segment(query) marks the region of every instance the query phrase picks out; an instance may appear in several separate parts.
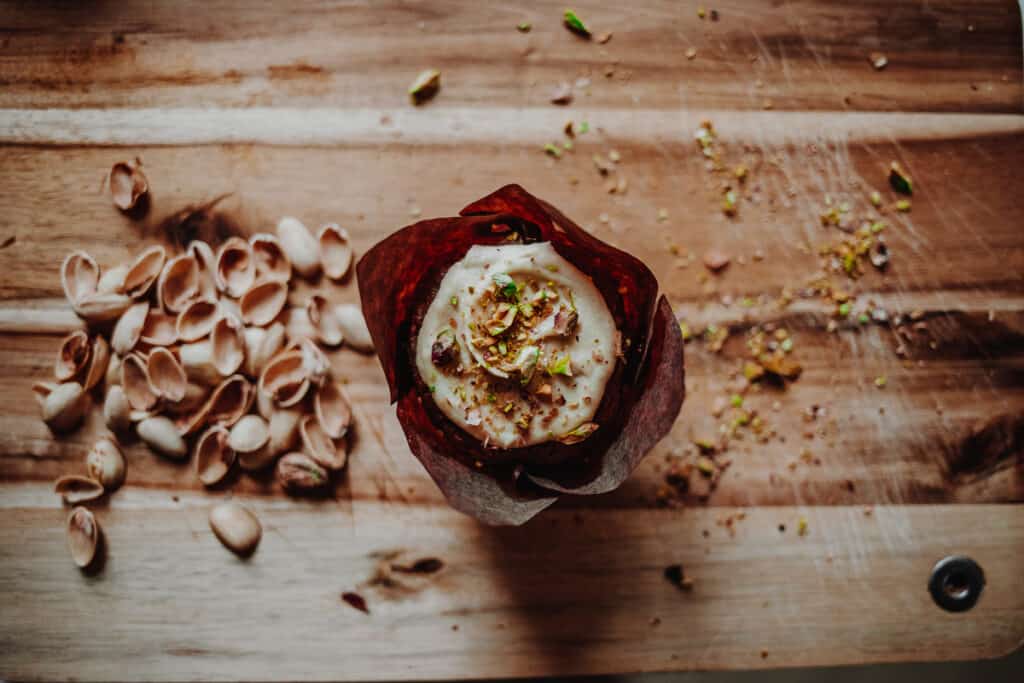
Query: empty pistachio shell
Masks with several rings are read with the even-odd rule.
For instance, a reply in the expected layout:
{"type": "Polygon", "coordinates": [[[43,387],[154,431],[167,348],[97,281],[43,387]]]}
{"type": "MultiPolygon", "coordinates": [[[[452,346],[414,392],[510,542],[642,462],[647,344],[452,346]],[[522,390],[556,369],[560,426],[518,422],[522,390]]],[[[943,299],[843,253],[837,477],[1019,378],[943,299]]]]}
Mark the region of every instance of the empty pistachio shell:
{"type": "Polygon", "coordinates": [[[122,433],[127,432],[131,425],[131,407],[123,388],[119,384],[108,387],[105,398],[103,408],[104,421],[108,429],[116,433],[122,433]]]}
{"type": "Polygon", "coordinates": [[[66,298],[72,305],[76,305],[86,297],[96,293],[100,276],[99,267],[93,258],[83,251],[75,251],[68,255],[61,264],[61,282],[66,298]]]}
{"type": "Polygon", "coordinates": [[[34,386],[33,390],[40,400],[42,409],[42,418],[49,428],[56,432],[64,432],[72,430],[80,424],[88,407],[88,399],[82,386],[76,382],[67,382],[54,386],[40,383],[34,386]]]}
{"type": "Polygon", "coordinates": [[[159,277],[166,259],[166,251],[163,246],[155,245],[144,250],[129,267],[124,279],[123,289],[125,294],[132,298],[138,298],[146,295],[159,277]]]}
{"type": "Polygon", "coordinates": [[[289,407],[301,401],[309,387],[309,382],[306,371],[303,366],[303,353],[297,350],[278,354],[268,363],[260,377],[258,388],[260,392],[264,393],[272,398],[283,407],[289,407]]]}
{"type": "Polygon", "coordinates": [[[63,339],[59,348],[54,366],[54,374],[57,381],[62,382],[75,378],[84,373],[91,357],[92,346],[87,333],[83,330],[76,330],[63,339]]]}
{"type": "Polygon", "coordinates": [[[329,484],[329,472],[307,454],[296,452],[292,452],[281,457],[277,462],[275,473],[276,479],[285,490],[292,493],[306,493],[315,492],[323,489],[329,484]]]}
{"type": "Polygon", "coordinates": [[[205,242],[196,240],[190,243],[187,248],[187,252],[196,262],[199,275],[199,297],[205,299],[212,300],[217,297],[217,290],[215,278],[216,258],[210,245],[205,242]]]}
{"type": "Polygon", "coordinates": [[[123,264],[104,270],[101,275],[96,290],[99,293],[115,293],[119,294],[123,293],[124,283],[125,277],[129,271],[129,265],[123,264]]]}
{"type": "Polygon", "coordinates": [[[89,477],[99,482],[105,491],[113,491],[120,487],[125,479],[126,463],[124,456],[118,447],[111,439],[101,438],[93,446],[86,457],[86,467],[89,477]]]}
{"type": "Polygon", "coordinates": [[[166,313],[156,308],[150,308],[140,334],[140,341],[151,346],[169,346],[177,342],[176,315],[166,313]]]}
{"type": "Polygon", "coordinates": [[[188,453],[186,445],[175,424],[169,418],[162,416],[155,416],[144,419],[138,423],[137,430],[139,437],[153,450],[163,456],[175,459],[184,459],[188,453]]]}
{"type": "Polygon", "coordinates": [[[229,315],[241,321],[241,311],[237,300],[230,298],[225,295],[220,297],[218,300],[218,305],[222,316],[227,316],[229,315]]]}
{"type": "Polygon", "coordinates": [[[151,351],[147,360],[147,375],[151,390],[156,396],[172,403],[176,403],[184,398],[188,383],[186,375],[178,360],[171,351],[165,348],[159,347],[151,351]]]}
{"type": "Polygon", "coordinates": [[[324,432],[332,439],[338,439],[346,434],[351,423],[352,414],[350,404],[341,385],[336,382],[328,382],[318,388],[314,400],[314,412],[324,432]]]}
{"type": "Polygon", "coordinates": [[[200,276],[197,262],[190,254],[183,254],[168,260],[161,273],[157,283],[157,296],[158,306],[170,313],[178,313],[191,301],[199,297],[200,276]]]}
{"type": "Polygon", "coordinates": [[[85,507],[74,507],[69,516],[67,523],[67,537],[69,550],[74,563],[80,568],[84,568],[90,565],[95,557],[99,542],[100,529],[92,512],[85,507]]]}
{"type": "Polygon", "coordinates": [[[347,460],[347,450],[343,441],[340,449],[323,429],[315,416],[307,415],[302,418],[299,424],[299,431],[304,451],[315,461],[328,470],[337,471],[343,469],[347,460]]]}
{"type": "Polygon", "coordinates": [[[206,430],[197,440],[195,448],[195,463],[197,478],[206,486],[214,486],[226,477],[235,461],[236,457],[235,451],[228,444],[228,430],[221,425],[214,425],[206,430]]]}
{"type": "Polygon", "coordinates": [[[321,266],[318,242],[305,226],[298,219],[291,217],[283,217],[278,224],[277,231],[280,245],[289,259],[294,270],[306,278],[311,278],[319,272],[321,266]]]}
{"type": "Polygon", "coordinates": [[[236,554],[244,557],[250,555],[256,548],[261,538],[262,528],[257,518],[249,511],[237,503],[228,501],[214,506],[210,512],[209,521],[211,529],[223,545],[236,554]]]}
{"type": "Polygon", "coordinates": [[[319,386],[323,384],[328,378],[330,371],[330,364],[326,355],[323,351],[316,343],[309,339],[300,339],[297,345],[302,355],[302,365],[307,377],[312,384],[319,386]]]}
{"type": "Polygon", "coordinates": [[[345,339],[346,344],[356,350],[366,353],[371,353],[374,349],[373,341],[370,334],[364,317],[360,307],[352,304],[340,304],[333,309],[334,316],[338,322],[345,339]]]}
{"type": "Polygon", "coordinates": [[[123,358],[121,366],[121,385],[133,410],[147,411],[153,408],[159,398],[150,385],[146,364],[141,357],[135,354],[131,354],[123,358]]]}
{"type": "Polygon", "coordinates": [[[89,363],[85,371],[83,387],[85,391],[89,391],[98,384],[103,379],[107,372],[110,359],[110,350],[106,340],[102,335],[96,335],[92,341],[89,363]]]}
{"type": "Polygon", "coordinates": [[[255,279],[255,265],[250,244],[239,237],[231,237],[222,244],[217,254],[216,267],[214,272],[217,288],[233,297],[237,298],[251,288],[255,279]]]}
{"type": "Polygon", "coordinates": [[[268,423],[261,417],[257,415],[246,415],[237,421],[230,431],[228,445],[237,452],[241,454],[253,452],[263,447],[269,439],[269,432],[268,423]]]}
{"type": "Polygon", "coordinates": [[[94,479],[80,475],[66,475],[59,478],[55,484],[54,491],[61,496],[66,503],[73,505],[94,500],[104,495],[104,488],[101,483],[94,479]]]}
{"type": "Polygon", "coordinates": [[[220,309],[215,301],[208,300],[196,300],[191,302],[179,313],[176,323],[176,331],[178,339],[183,342],[195,342],[209,335],[220,316],[220,309]]]}
{"type": "Polygon", "coordinates": [[[209,423],[218,423],[228,427],[232,426],[247,413],[255,397],[255,391],[251,383],[240,375],[234,375],[224,381],[214,389],[209,400],[207,419],[209,423]]]}
{"type": "Polygon", "coordinates": [[[209,339],[197,342],[181,345],[178,349],[179,357],[183,368],[189,381],[210,386],[218,384],[222,379],[213,362],[212,344],[209,339]]]}
{"type": "Polygon", "coordinates": [[[243,294],[239,302],[239,306],[242,321],[247,325],[264,326],[269,325],[280,313],[286,304],[288,295],[288,285],[282,281],[268,280],[256,284],[243,294]]]}
{"type": "Polygon", "coordinates": [[[314,294],[308,299],[306,309],[307,315],[316,332],[318,340],[328,346],[336,346],[342,343],[344,337],[341,327],[325,297],[319,294],[314,294]]]}
{"type": "Polygon", "coordinates": [[[318,243],[322,267],[325,274],[329,278],[335,280],[342,279],[347,273],[351,266],[353,255],[347,231],[336,224],[330,223],[321,227],[318,233],[318,243]]]}
{"type": "Polygon", "coordinates": [[[251,236],[249,241],[255,263],[257,278],[263,280],[275,280],[287,282],[291,279],[291,264],[280,243],[276,236],[268,233],[260,233],[251,236]]]}
{"type": "Polygon", "coordinates": [[[129,307],[119,319],[111,335],[111,346],[117,355],[124,356],[134,349],[140,338],[149,310],[149,302],[141,301],[129,307]]]}
{"type": "Polygon", "coordinates": [[[109,187],[114,205],[122,211],[129,211],[136,207],[140,199],[148,193],[149,188],[147,179],[141,168],[141,162],[135,161],[119,162],[113,165],[109,178],[109,187]]]}
{"type": "Polygon", "coordinates": [[[132,299],[124,294],[110,293],[94,293],[85,296],[73,305],[74,312],[84,320],[95,323],[107,322],[118,319],[133,303],[132,299]]]}
{"type": "Polygon", "coordinates": [[[211,393],[210,387],[206,385],[191,381],[189,381],[186,386],[184,397],[180,401],[173,403],[168,403],[163,406],[163,410],[169,414],[179,416],[192,412],[202,406],[208,399],[211,393]]]}
{"type": "Polygon", "coordinates": [[[256,397],[257,413],[265,419],[269,420],[276,409],[277,409],[273,398],[264,392],[256,391],[256,397]]]}
{"type": "Polygon", "coordinates": [[[216,323],[211,333],[211,344],[212,362],[222,376],[226,377],[235,373],[241,366],[245,358],[245,345],[242,326],[239,320],[233,316],[225,315],[216,323]]]}

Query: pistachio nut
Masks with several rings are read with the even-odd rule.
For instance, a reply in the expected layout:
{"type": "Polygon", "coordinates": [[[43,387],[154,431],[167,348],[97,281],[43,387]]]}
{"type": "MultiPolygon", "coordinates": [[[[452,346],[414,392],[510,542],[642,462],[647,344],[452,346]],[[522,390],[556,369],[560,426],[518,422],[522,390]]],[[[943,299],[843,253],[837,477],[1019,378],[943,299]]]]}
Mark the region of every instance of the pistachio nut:
{"type": "Polygon", "coordinates": [[[126,433],[131,426],[131,407],[124,390],[121,385],[115,385],[108,388],[105,398],[103,408],[104,421],[108,429],[116,433],[126,433]]]}
{"type": "Polygon", "coordinates": [[[215,505],[210,511],[209,522],[212,531],[224,546],[236,554],[244,557],[252,554],[260,541],[262,533],[262,528],[259,521],[254,514],[236,502],[231,501],[215,505]]]}
{"type": "Polygon", "coordinates": [[[329,223],[324,225],[319,229],[317,238],[321,265],[326,276],[333,280],[340,280],[349,272],[353,257],[353,252],[347,231],[334,223],[329,223]]]}
{"type": "Polygon", "coordinates": [[[86,467],[89,477],[99,482],[105,491],[113,491],[120,487],[125,479],[126,463],[124,456],[114,441],[107,438],[100,438],[93,446],[86,456],[86,467]]]}
{"type": "Polygon", "coordinates": [[[329,483],[329,474],[325,469],[308,455],[300,452],[291,452],[281,457],[277,462],[275,473],[276,479],[287,492],[300,494],[320,491],[325,489],[329,483]]]}
{"type": "Polygon", "coordinates": [[[321,267],[319,246],[317,241],[307,228],[298,219],[291,217],[284,217],[278,222],[277,233],[281,247],[290,260],[292,267],[301,277],[312,278],[318,273],[321,267]]]}
{"type": "Polygon", "coordinates": [[[352,304],[342,304],[334,307],[334,315],[341,329],[347,345],[355,350],[366,353],[371,353],[374,349],[374,345],[364,317],[360,307],[352,304]]]}
{"type": "Polygon", "coordinates": [[[136,429],[139,436],[150,448],[159,454],[172,459],[183,459],[187,457],[188,451],[185,443],[174,422],[163,416],[155,416],[146,418],[139,422],[136,429]]]}
{"type": "Polygon", "coordinates": [[[33,391],[41,404],[43,420],[52,431],[59,432],[67,432],[77,427],[81,422],[88,407],[88,398],[82,386],[76,382],[67,382],[57,385],[38,383],[33,386],[33,391]]]}

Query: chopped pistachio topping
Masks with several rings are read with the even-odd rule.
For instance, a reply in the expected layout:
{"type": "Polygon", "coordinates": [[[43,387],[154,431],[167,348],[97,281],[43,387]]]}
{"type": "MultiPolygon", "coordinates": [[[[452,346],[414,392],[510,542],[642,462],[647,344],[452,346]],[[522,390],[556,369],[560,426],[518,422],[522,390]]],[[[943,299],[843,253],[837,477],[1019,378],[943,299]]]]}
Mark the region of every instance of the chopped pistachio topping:
{"type": "Polygon", "coordinates": [[[576,14],[572,9],[566,9],[564,15],[564,25],[571,31],[583,37],[590,38],[591,32],[581,19],[576,14]]]}
{"type": "Polygon", "coordinates": [[[573,376],[570,357],[566,354],[553,359],[548,365],[547,370],[549,375],[561,375],[571,377],[573,376]]]}
{"type": "Polygon", "coordinates": [[[596,432],[599,427],[596,423],[590,422],[582,424],[557,439],[562,443],[569,445],[575,444],[581,442],[589,437],[596,432]]]}
{"type": "Polygon", "coordinates": [[[492,280],[499,289],[499,293],[510,300],[518,300],[519,287],[510,275],[506,273],[497,273],[492,276],[492,280]]]}
{"type": "Polygon", "coordinates": [[[524,33],[528,33],[532,28],[532,24],[529,22],[522,22],[517,25],[517,30],[524,33]]]}

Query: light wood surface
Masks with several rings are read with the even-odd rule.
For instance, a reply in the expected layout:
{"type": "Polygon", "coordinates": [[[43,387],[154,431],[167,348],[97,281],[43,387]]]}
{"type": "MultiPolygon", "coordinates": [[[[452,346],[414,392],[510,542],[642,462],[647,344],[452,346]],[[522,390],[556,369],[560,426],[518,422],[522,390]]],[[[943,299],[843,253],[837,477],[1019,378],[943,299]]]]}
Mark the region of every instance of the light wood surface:
{"type": "MultiPolygon", "coordinates": [[[[1004,655],[1024,639],[1024,606],[1016,580],[1024,570],[1024,240],[1019,225],[1024,124],[1019,12],[1013,3],[728,3],[715,23],[676,3],[651,2],[628,11],[578,4],[593,29],[615,33],[607,45],[579,41],[558,25],[563,5],[540,2],[522,10],[466,2],[264,6],[242,12],[229,3],[118,3],[89,8],[0,5],[0,244],[0,326],[0,374],[7,384],[0,428],[0,677],[16,679],[432,679],[976,658],[1004,655]],[[650,263],[677,312],[693,326],[729,325],[735,333],[719,355],[694,342],[687,347],[687,401],[674,429],[622,488],[603,497],[566,499],[521,530],[487,530],[451,511],[405,445],[375,359],[343,349],[331,357],[354,402],[357,432],[348,473],[329,502],[290,501],[267,477],[240,477],[231,487],[262,519],[267,533],[254,558],[243,563],[219,548],[206,523],[206,509],[227,492],[205,493],[190,470],[130,444],[127,486],[96,509],[110,548],[107,564],[97,575],[81,576],[68,559],[52,479],[83,468],[83,456],[103,426],[97,414],[79,431],[56,440],[42,423],[28,388],[49,375],[60,335],[80,324],[60,297],[58,266],[67,251],[82,247],[109,266],[159,239],[160,220],[184,206],[232,192],[221,206],[244,233],[264,230],[286,213],[313,225],[332,219],[349,228],[358,254],[414,216],[446,216],[507,182],[519,182],[588,229],[650,263]],[[837,237],[818,220],[827,195],[867,212],[867,192],[886,189],[885,168],[899,159],[916,181],[911,214],[886,213],[892,266],[850,286],[894,315],[920,312],[928,331],[900,358],[893,328],[875,324],[825,331],[833,309],[815,297],[775,307],[782,288],[798,290],[817,269],[816,246],[837,237]],[[716,428],[709,409],[743,356],[743,330],[769,321],[790,329],[804,374],[784,391],[767,389],[746,398],[786,440],[734,442],[730,467],[705,503],[657,510],[656,497],[669,463],[693,456],[691,440],[716,428]],[[954,551],[975,557],[989,582],[979,606],[964,615],[947,615],[932,604],[924,587],[933,562],[954,551]],[[756,190],[733,220],[720,214],[718,183],[705,169],[692,135],[702,119],[713,119],[727,157],[748,163],[756,190]],[[117,213],[99,187],[112,162],[140,156],[154,191],[150,213],[136,223],[117,213]],[[394,586],[367,585],[383,552],[443,559],[444,571],[394,586]],[[443,69],[444,86],[436,101],[416,110],[405,104],[405,87],[428,65],[443,69]],[[593,129],[556,163],[540,151],[571,118],[593,129]],[[618,150],[627,193],[607,194],[590,158],[618,150]],[[698,257],[712,247],[728,249],[735,261],[708,289],[698,257]],[[546,103],[553,85],[583,77],[592,81],[566,109],[546,103]],[[676,561],[696,580],[693,593],[681,593],[661,576],[676,561]],[[359,590],[370,604],[368,617],[340,602],[344,590],[359,590]],[[891,64],[875,72],[866,55],[885,51],[891,64]],[[683,269],[672,244],[699,256],[683,269]],[[813,404],[825,410],[811,426],[801,416],[813,404]],[[722,523],[744,510],[733,537],[722,523]],[[794,532],[801,515],[810,523],[806,538],[794,532]],[[821,465],[800,461],[805,448],[821,465]]],[[[356,301],[352,282],[327,290],[337,301],[356,301]]]]}

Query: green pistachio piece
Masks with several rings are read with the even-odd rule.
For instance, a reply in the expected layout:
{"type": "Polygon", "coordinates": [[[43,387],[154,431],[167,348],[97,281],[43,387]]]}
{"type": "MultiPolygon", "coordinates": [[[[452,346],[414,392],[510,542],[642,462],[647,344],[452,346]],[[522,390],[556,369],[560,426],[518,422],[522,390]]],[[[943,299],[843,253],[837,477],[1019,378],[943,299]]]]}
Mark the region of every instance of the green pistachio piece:
{"type": "Polygon", "coordinates": [[[572,9],[566,9],[564,15],[564,24],[569,30],[583,37],[588,38],[592,37],[589,29],[572,9]]]}
{"type": "Polygon", "coordinates": [[[579,443],[591,436],[599,427],[598,423],[588,422],[580,425],[557,439],[561,443],[568,445],[579,443]]]}
{"type": "Polygon", "coordinates": [[[429,69],[420,73],[409,88],[408,92],[413,103],[417,105],[422,104],[436,95],[440,88],[440,71],[433,69],[429,69]]]}
{"type": "Polygon", "coordinates": [[[490,335],[495,337],[502,334],[507,331],[514,321],[518,311],[518,307],[502,302],[499,306],[493,319],[487,323],[487,330],[490,335]]]}
{"type": "Polygon", "coordinates": [[[890,163],[889,180],[891,187],[896,191],[908,195],[912,195],[912,182],[909,176],[896,161],[890,163]]]}

